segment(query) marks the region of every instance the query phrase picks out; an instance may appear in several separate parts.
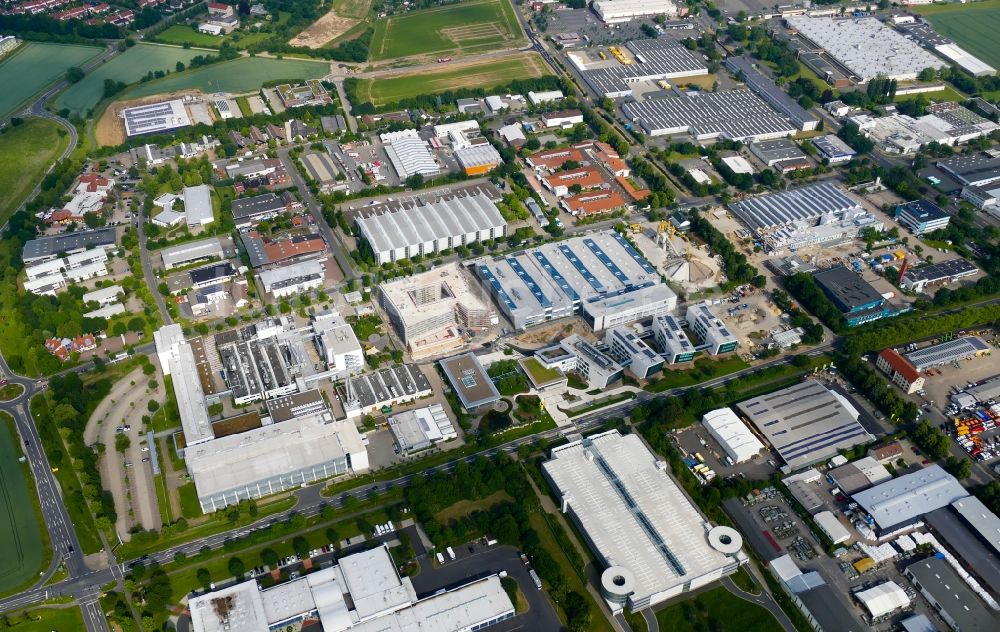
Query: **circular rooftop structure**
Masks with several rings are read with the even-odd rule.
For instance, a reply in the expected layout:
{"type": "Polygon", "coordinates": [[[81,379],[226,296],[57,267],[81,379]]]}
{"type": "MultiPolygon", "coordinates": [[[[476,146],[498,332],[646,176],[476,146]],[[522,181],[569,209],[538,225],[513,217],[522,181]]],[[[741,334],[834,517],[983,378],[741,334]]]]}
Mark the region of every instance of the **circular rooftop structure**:
{"type": "Polygon", "coordinates": [[[611,566],[602,573],[601,578],[601,591],[604,598],[613,603],[624,604],[627,602],[628,598],[635,590],[635,578],[631,571],[624,567],[620,566],[611,566]]]}
{"type": "Polygon", "coordinates": [[[742,536],[733,528],[726,526],[716,526],[709,531],[708,536],[708,540],[711,547],[720,552],[729,555],[736,554],[742,548],[743,542],[742,536]]]}

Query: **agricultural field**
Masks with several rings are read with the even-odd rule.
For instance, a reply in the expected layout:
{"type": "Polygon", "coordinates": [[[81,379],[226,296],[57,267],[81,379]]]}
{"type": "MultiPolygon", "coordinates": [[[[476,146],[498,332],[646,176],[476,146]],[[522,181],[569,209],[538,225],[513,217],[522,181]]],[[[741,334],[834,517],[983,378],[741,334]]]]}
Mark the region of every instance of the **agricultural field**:
{"type": "Polygon", "coordinates": [[[102,49],[96,47],[35,42],[26,42],[0,62],[0,85],[4,86],[3,94],[0,94],[0,118],[12,113],[34,95],[50,84],[61,78],[70,67],[79,66],[101,53],[102,49]]]}
{"type": "Polygon", "coordinates": [[[62,153],[69,142],[68,135],[61,126],[50,120],[33,117],[25,120],[22,125],[8,128],[4,133],[0,134],[0,155],[4,156],[4,169],[0,170],[0,224],[5,223],[29,193],[42,179],[48,169],[62,153]]]}
{"type": "Polygon", "coordinates": [[[516,79],[536,78],[549,74],[549,69],[537,53],[521,53],[495,59],[490,59],[467,64],[444,65],[439,71],[362,80],[355,96],[362,102],[370,102],[377,108],[403,99],[420,95],[434,94],[462,88],[481,88],[488,91],[492,87],[506,84],[516,79]]]}
{"type": "Polygon", "coordinates": [[[0,558],[0,592],[12,590],[38,574],[41,566],[43,555],[41,528],[32,509],[32,500],[30,496],[34,492],[24,474],[24,467],[18,460],[22,454],[12,418],[4,412],[0,421],[0,540],[5,544],[4,553],[0,558]]]}
{"type": "Polygon", "coordinates": [[[303,60],[254,57],[246,57],[210,65],[181,73],[172,74],[162,79],[140,84],[127,89],[119,95],[119,99],[128,99],[189,89],[198,89],[206,93],[219,91],[228,92],[244,92],[259,89],[264,83],[277,80],[299,80],[311,78],[320,78],[329,72],[329,63],[303,60]]]}
{"type": "Polygon", "coordinates": [[[523,35],[512,6],[508,0],[472,0],[467,2],[411,12],[377,21],[371,47],[371,60],[379,60],[424,55],[437,55],[458,54],[494,50],[523,43],[523,35]]]}
{"type": "Polygon", "coordinates": [[[67,108],[73,113],[84,116],[90,108],[94,107],[103,99],[104,83],[105,79],[111,79],[129,84],[136,82],[149,72],[160,70],[173,72],[178,61],[186,64],[197,55],[215,54],[215,51],[200,49],[188,49],[144,43],[139,43],[101,66],[78,83],[71,86],[55,99],[55,105],[57,109],[67,108]]]}
{"type": "Polygon", "coordinates": [[[331,7],[330,11],[290,40],[290,45],[312,48],[320,48],[328,45],[368,20],[371,12],[372,0],[334,0],[331,7]]]}
{"type": "Polygon", "coordinates": [[[1000,0],[989,0],[965,4],[958,3],[939,5],[916,6],[912,9],[926,18],[940,34],[953,40],[974,55],[995,67],[1000,68],[1000,49],[997,45],[997,34],[1000,30],[1000,0]]]}

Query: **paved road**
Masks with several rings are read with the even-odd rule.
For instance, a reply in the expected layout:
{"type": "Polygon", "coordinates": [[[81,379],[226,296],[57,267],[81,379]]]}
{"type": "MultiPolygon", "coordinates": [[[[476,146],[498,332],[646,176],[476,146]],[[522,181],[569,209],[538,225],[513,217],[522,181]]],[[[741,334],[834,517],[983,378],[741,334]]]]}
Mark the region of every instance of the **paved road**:
{"type": "Polygon", "coordinates": [[[786,614],[766,591],[758,595],[745,592],[741,589],[732,581],[731,577],[726,577],[721,580],[724,587],[737,597],[765,608],[776,618],[786,632],[797,632],[794,625],[786,614]]]}
{"type": "Polygon", "coordinates": [[[150,253],[147,247],[147,242],[144,230],[146,220],[145,215],[145,210],[140,207],[136,225],[137,226],[141,263],[145,280],[148,287],[153,296],[165,326],[173,323],[172,319],[166,306],[164,298],[158,289],[158,280],[155,275],[150,253]]]}

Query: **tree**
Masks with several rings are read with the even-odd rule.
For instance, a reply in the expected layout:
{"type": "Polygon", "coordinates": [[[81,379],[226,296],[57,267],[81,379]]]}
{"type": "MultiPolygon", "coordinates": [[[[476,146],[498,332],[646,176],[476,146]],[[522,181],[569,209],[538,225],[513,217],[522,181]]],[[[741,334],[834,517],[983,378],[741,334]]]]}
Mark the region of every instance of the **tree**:
{"type": "Polygon", "coordinates": [[[231,557],[228,563],[228,569],[232,576],[238,579],[241,579],[245,571],[245,566],[242,560],[238,557],[231,557]]]}
{"type": "Polygon", "coordinates": [[[924,82],[930,82],[935,80],[937,76],[937,73],[935,69],[931,67],[929,67],[922,70],[918,75],[918,80],[924,82]]]}
{"type": "Polygon", "coordinates": [[[150,413],[155,413],[161,407],[157,401],[150,399],[147,404],[147,408],[150,413]]]}
{"type": "Polygon", "coordinates": [[[76,83],[83,79],[84,75],[84,71],[79,66],[75,66],[68,68],[65,74],[65,78],[67,82],[71,83],[76,83]]]}
{"type": "Polygon", "coordinates": [[[210,587],[212,582],[210,573],[207,569],[203,568],[199,568],[196,572],[196,576],[197,580],[202,587],[207,591],[210,587]]]}
{"type": "Polygon", "coordinates": [[[264,564],[273,569],[279,564],[280,558],[276,551],[270,548],[266,548],[261,551],[261,559],[264,564]]]}

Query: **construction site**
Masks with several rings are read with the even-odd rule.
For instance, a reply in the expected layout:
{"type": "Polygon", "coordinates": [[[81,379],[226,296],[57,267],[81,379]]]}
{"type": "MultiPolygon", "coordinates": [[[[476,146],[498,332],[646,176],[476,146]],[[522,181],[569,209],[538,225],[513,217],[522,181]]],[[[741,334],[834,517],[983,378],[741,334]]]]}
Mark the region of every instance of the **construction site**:
{"type": "Polygon", "coordinates": [[[721,260],[717,255],[711,255],[704,244],[694,243],[685,233],[683,227],[679,230],[673,221],[662,221],[658,222],[634,223],[630,226],[631,237],[643,254],[666,279],[669,283],[682,290],[686,295],[711,289],[726,282],[721,260]]]}

